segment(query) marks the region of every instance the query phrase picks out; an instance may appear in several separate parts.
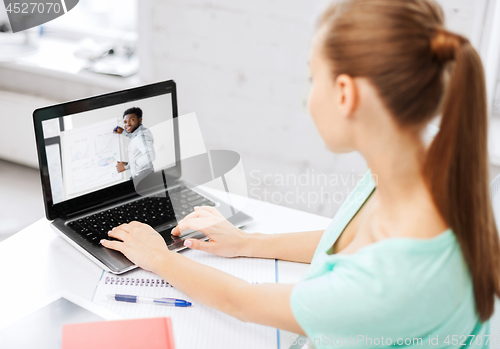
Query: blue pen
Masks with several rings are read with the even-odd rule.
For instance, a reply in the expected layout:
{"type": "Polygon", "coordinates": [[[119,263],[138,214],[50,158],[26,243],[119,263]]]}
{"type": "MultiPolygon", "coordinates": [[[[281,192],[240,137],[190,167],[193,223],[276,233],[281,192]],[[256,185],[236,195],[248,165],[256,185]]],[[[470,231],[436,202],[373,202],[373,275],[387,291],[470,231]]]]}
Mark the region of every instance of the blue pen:
{"type": "Polygon", "coordinates": [[[147,303],[151,304],[172,306],[179,307],[188,307],[192,305],[192,303],[181,299],[169,298],[157,298],[141,297],[132,295],[114,294],[108,294],[107,297],[114,300],[118,301],[134,303],[147,303]]]}
{"type": "Polygon", "coordinates": [[[114,131],[112,132],[116,132],[119,126],[115,127],[114,131]]]}

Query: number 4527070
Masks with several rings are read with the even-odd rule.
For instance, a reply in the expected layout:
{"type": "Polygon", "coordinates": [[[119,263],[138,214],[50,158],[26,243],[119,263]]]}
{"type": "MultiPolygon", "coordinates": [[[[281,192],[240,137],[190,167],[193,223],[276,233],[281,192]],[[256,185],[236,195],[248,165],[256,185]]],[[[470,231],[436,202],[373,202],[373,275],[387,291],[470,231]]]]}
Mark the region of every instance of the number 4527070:
{"type": "Polygon", "coordinates": [[[60,3],[9,3],[6,9],[7,13],[24,13],[28,14],[33,13],[60,13],[61,9],[60,3]]]}

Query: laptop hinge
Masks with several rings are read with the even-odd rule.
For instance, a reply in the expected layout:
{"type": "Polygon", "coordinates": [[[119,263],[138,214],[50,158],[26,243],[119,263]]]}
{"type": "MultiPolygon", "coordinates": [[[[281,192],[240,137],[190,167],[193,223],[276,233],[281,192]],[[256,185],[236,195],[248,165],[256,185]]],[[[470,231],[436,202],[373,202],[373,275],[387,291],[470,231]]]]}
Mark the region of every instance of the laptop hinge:
{"type": "Polygon", "coordinates": [[[89,207],[87,207],[84,209],[62,215],[62,219],[66,220],[76,216],[78,216],[97,209],[106,207],[107,206],[121,202],[132,197],[137,196],[136,192],[121,196],[119,199],[108,200],[96,205],[89,207]]]}
{"type": "MultiPolygon", "coordinates": [[[[101,203],[81,210],[75,211],[70,213],[62,214],[60,218],[64,220],[70,219],[74,217],[82,215],[88,212],[91,212],[97,209],[102,208],[113,205],[134,197],[144,196],[145,195],[140,195],[135,192],[125,195],[124,195],[117,199],[108,200],[101,203]]],[[[163,189],[161,185],[155,188],[148,191],[151,194],[157,193],[159,190],[163,189]]],[[[181,184],[177,183],[171,186],[168,190],[177,188],[181,184]]],[[[163,180],[166,187],[166,179],[164,175],[163,180]]]]}

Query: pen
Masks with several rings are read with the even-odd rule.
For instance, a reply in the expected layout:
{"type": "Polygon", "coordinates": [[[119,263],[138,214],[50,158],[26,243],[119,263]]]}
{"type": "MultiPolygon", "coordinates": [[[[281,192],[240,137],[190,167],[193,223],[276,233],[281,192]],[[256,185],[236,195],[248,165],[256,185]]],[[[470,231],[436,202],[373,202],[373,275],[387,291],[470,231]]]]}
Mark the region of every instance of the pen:
{"type": "Polygon", "coordinates": [[[113,299],[117,301],[127,302],[134,303],[147,303],[152,304],[173,306],[180,307],[188,307],[192,305],[192,303],[185,300],[172,298],[157,298],[141,297],[132,295],[114,294],[109,294],[106,296],[110,299],[113,299]]]}
{"type": "Polygon", "coordinates": [[[118,128],[118,126],[114,128],[116,129],[113,130],[113,132],[116,132],[118,128]]]}

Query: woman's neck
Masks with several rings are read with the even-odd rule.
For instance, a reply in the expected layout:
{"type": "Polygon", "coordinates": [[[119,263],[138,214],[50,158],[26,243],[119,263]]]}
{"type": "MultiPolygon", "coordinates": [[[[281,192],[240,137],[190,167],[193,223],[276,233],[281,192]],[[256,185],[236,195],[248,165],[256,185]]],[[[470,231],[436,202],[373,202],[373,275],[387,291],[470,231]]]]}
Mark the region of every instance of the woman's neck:
{"type": "Polygon", "coordinates": [[[408,195],[412,195],[415,191],[419,191],[426,185],[421,170],[425,156],[425,147],[423,143],[411,136],[404,134],[393,134],[391,137],[379,138],[377,142],[372,143],[363,154],[374,177],[377,187],[378,194],[382,204],[391,204],[403,200],[408,201],[408,195]]]}
{"type": "Polygon", "coordinates": [[[443,231],[447,227],[436,208],[421,171],[425,158],[426,148],[419,136],[401,132],[393,132],[390,136],[380,137],[362,152],[373,175],[377,188],[374,198],[374,214],[376,224],[381,232],[382,237],[399,236],[400,234],[414,236],[426,235],[427,237],[443,231]],[[407,226],[415,226],[415,231],[406,230],[407,226]]]}

